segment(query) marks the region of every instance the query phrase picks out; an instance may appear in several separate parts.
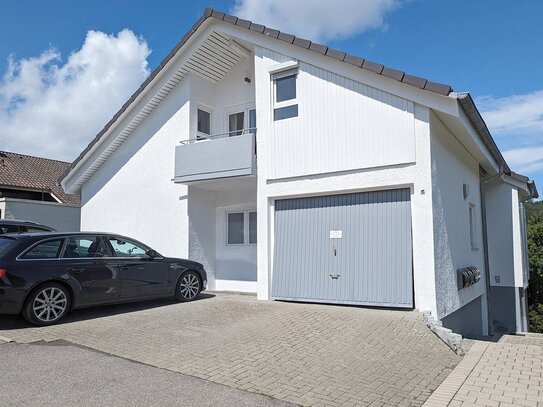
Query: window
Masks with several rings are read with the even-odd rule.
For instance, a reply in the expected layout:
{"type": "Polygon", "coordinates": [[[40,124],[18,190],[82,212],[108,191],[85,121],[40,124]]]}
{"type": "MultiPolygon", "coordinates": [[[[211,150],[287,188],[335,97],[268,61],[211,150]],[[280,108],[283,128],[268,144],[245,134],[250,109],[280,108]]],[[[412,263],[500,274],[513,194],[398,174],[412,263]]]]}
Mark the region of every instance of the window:
{"type": "Polygon", "coordinates": [[[64,251],[63,258],[77,258],[100,257],[108,256],[110,255],[101,237],[97,236],[92,237],[70,237],[67,242],[66,247],[64,251]]]}
{"type": "Polygon", "coordinates": [[[470,240],[471,248],[474,249],[478,249],[477,226],[476,206],[470,202],[469,207],[469,216],[470,236],[470,240]]]}
{"type": "Polygon", "coordinates": [[[256,134],[256,110],[254,109],[250,109],[249,112],[249,126],[248,126],[252,133],[256,134]]]}
{"type": "Polygon", "coordinates": [[[26,226],[26,231],[29,233],[35,233],[46,232],[50,232],[51,230],[51,229],[36,227],[38,226],[26,226]]]}
{"type": "Polygon", "coordinates": [[[18,233],[19,231],[19,229],[17,225],[1,225],[0,228],[0,234],[11,233],[18,233]]]}
{"type": "Polygon", "coordinates": [[[238,245],[257,244],[257,219],[255,211],[245,211],[243,212],[232,212],[227,214],[227,245],[238,245]]]}
{"type": "Polygon", "coordinates": [[[59,257],[61,246],[62,248],[63,239],[56,239],[52,240],[49,240],[39,243],[30,249],[25,253],[20,257],[25,260],[42,259],[51,259],[59,257]]]}
{"type": "Polygon", "coordinates": [[[281,120],[298,116],[298,110],[296,86],[297,75],[298,73],[297,69],[291,69],[271,75],[274,83],[274,120],[281,120]]]}
{"type": "Polygon", "coordinates": [[[126,239],[115,237],[109,238],[109,242],[114,250],[115,256],[120,257],[127,257],[146,258],[150,257],[147,254],[148,248],[142,245],[126,239]]]}
{"type": "Polygon", "coordinates": [[[244,212],[238,213],[228,213],[228,236],[227,240],[228,244],[244,244],[244,212]]]}
{"type": "Polygon", "coordinates": [[[241,135],[244,128],[245,114],[245,112],[237,112],[239,113],[234,113],[229,115],[228,119],[229,125],[229,129],[228,129],[230,137],[235,136],[241,135]]]}
{"type": "Polygon", "coordinates": [[[292,99],[296,99],[296,73],[292,73],[292,74],[288,76],[275,79],[276,93],[276,102],[280,102],[287,101],[292,99]]]}
{"type": "Polygon", "coordinates": [[[197,138],[205,138],[205,135],[210,135],[211,133],[211,128],[210,130],[211,122],[211,116],[210,112],[201,109],[197,109],[197,128],[198,134],[197,138]]]}

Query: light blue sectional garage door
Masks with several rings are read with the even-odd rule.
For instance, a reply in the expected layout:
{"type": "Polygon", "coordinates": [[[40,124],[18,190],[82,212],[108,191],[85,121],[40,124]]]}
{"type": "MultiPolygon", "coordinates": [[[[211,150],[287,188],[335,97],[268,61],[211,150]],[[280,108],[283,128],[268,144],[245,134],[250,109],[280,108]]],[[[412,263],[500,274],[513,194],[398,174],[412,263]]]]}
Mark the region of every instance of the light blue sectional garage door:
{"type": "Polygon", "coordinates": [[[392,190],[279,200],[275,201],[275,223],[274,268],[272,279],[272,297],[276,299],[413,308],[411,210],[409,189],[392,190]]]}

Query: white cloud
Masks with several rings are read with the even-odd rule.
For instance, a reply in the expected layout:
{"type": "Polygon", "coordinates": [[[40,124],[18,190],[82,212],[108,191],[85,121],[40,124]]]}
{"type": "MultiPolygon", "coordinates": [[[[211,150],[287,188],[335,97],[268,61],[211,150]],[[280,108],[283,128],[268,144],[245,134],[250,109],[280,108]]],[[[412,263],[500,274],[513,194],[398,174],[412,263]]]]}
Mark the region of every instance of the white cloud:
{"type": "Polygon", "coordinates": [[[146,42],[126,29],[114,36],[95,31],[89,31],[80,50],[73,52],[64,63],[60,53],[53,49],[45,51],[37,57],[8,61],[8,70],[0,81],[0,148],[11,151],[71,161],[77,156],[149,74],[147,60],[150,50],[146,42]]]}
{"type": "Polygon", "coordinates": [[[543,170],[543,146],[533,146],[535,147],[517,148],[505,151],[504,156],[509,165],[514,171],[522,173],[531,174],[543,170]]]}
{"type": "Polygon", "coordinates": [[[523,94],[513,95],[499,98],[488,96],[478,98],[476,102],[486,123],[494,137],[498,145],[502,150],[505,158],[512,170],[527,175],[540,175],[543,168],[543,89],[523,94]]]}
{"type": "Polygon", "coordinates": [[[478,105],[481,110],[487,124],[496,135],[512,134],[529,135],[536,133],[543,134],[543,89],[525,94],[515,95],[499,98],[495,98],[490,96],[482,97],[477,100],[478,105]]]}
{"type": "Polygon", "coordinates": [[[237,0],[231,12],[237,16],[289,33],[315,41],[324,41],[349,37],[363,32],[369,29],[386,29],[385,15],[397,8],[405,1],[401,0],[262,0],[237,0]]]}

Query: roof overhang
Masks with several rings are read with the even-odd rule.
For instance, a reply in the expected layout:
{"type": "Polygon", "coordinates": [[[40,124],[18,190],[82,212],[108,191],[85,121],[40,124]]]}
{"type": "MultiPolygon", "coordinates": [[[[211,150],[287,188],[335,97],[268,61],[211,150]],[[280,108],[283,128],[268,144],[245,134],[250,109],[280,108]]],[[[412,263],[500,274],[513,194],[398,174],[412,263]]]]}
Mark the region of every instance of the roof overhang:
{"type": "Polygon", "coordinates": [[[463,141],[468,149],[478,152],[480,161],[487,172],[497,172],[501,166],[507,175],[510,170],[489,132],[469,93],[453,93],[450,86],[429,81],[325,46],[208,8],[175,47],[72,164],[60,182],[67,193],[77,193],[81,187],[177,85],[190,72],[212,81],[220,80],[220,76],[215,76],[209,69],[194,67],[194,59],[203,60],[198,55],[199,50],[214,48],[205,42],[215,33],[220,32],[226,42],[224,46],[242,59],[250,51],[235,41],[273,49],[292,58],[303,56],[304,61],[402,97],[432,109],[445,124],[454,132],[465,136],[463,141]]]}

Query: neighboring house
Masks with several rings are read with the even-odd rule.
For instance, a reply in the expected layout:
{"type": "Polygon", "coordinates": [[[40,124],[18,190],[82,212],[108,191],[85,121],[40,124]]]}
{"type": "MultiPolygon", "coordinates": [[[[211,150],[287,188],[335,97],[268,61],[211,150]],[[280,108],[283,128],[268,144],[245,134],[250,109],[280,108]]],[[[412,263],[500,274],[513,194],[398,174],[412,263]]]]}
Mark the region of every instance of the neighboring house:
{"type": "Polygon", "coordinates": [[[450,86],[432,82],[207,8],[203,16],[74,162],[61,183],[68,193],[82,193],[82,229],[111,231],[139,238],[167,256],[187,257],[205,264],[211,289],[256,292],[259,298],[421,309],[427,311],[457,332],[473,335],[488,334],[489,319],[511,331],[526,330],[526,287],[525,234],[520,201],[537,194],[533,182],[512,173],[491,137],[469,94],[453,92],[450,86]],[[486,194],[489,264],[485,266],[487,250],[481,184],[486,194]]]}
{"type": "Polygon", "coordinates": [[[69,167],[69,163],[9,152],[0,151],[0,219],[28,220],[44,224],[60,231],[79,231],[80,219],[80,203],[79,194],[71,194],[65,193],[58,180],[69,167]]]}

